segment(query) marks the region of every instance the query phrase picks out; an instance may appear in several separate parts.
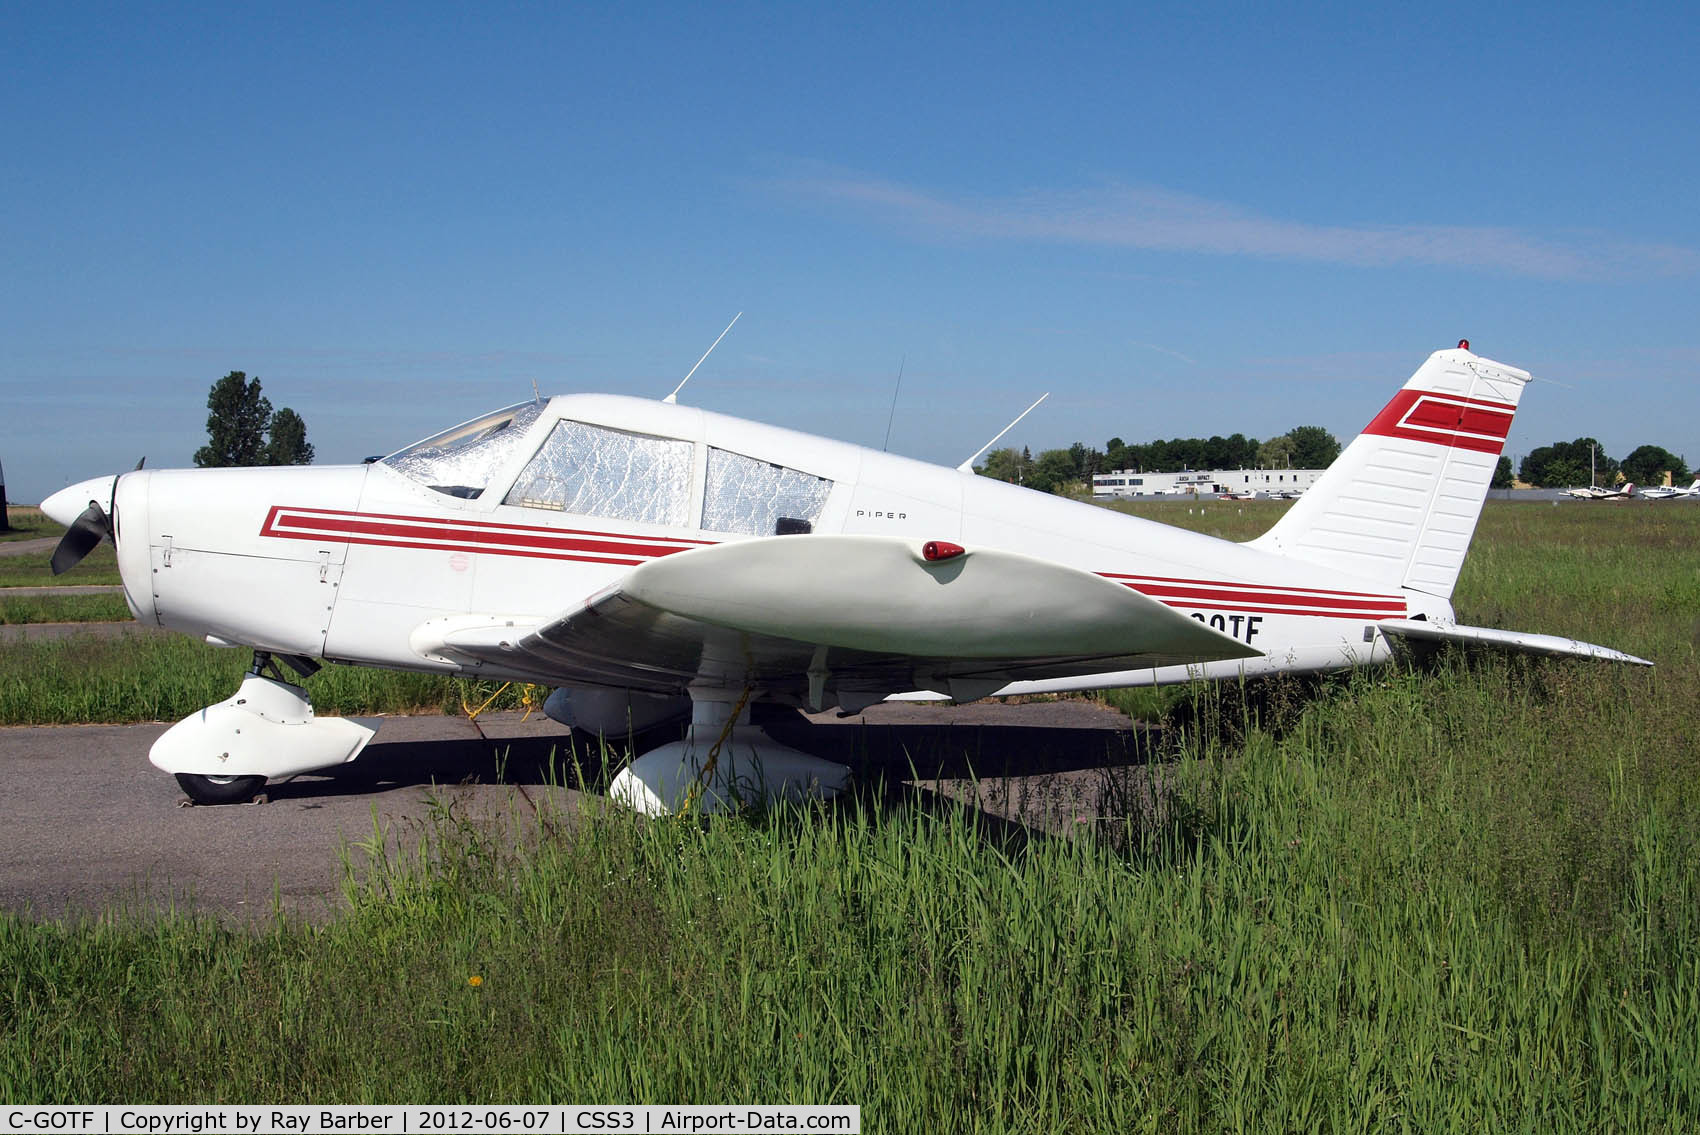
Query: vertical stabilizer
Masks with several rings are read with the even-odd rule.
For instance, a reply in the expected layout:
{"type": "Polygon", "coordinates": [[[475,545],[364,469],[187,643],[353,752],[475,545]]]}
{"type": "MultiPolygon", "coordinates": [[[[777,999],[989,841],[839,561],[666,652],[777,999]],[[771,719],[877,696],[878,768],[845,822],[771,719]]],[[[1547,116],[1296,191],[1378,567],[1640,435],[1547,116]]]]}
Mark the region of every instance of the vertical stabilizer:
{"type": "Polygon", "coordinates": [[[1382,585],[1411,589],[1449,599],[1529,373],[1478,357],[1462,347],[1435,352],[1324,474],[1271,530],[1251,544],[1258,549],[1346,571],[1382,585]]]}

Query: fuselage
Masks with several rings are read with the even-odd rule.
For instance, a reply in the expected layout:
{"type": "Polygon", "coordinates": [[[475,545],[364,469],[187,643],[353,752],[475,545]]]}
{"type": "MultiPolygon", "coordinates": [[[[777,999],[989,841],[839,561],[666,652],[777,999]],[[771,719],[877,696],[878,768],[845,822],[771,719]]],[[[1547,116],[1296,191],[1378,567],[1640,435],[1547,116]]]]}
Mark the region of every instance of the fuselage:
{"type": "Polygon", "coordinates": [[[415,649],[414,634],[425,621],[457,614],[491,615],[533,625],[588,598],[646,561],[725,541],[774,538],[789,532],[889,535],[1017,551],[1095,573],[1153,597],[1263,652],[1255,659],[1015,684],[1006,693],[1147,684],[1277,670],[1323,670],[1381,661],[1388,650],[1373,628],[1378,620],[1451,616],[1446,599],[1372,583],[1329,568],[903,457],[688,407],[613,395],[572,395],[502,411],[368,465],[144,471],[78,485],[55,496],[60,511],[95,500],[111,505],[125,593],[138,620],[227,644],[399,669],[452,670],[454,665],[415,649]]]}

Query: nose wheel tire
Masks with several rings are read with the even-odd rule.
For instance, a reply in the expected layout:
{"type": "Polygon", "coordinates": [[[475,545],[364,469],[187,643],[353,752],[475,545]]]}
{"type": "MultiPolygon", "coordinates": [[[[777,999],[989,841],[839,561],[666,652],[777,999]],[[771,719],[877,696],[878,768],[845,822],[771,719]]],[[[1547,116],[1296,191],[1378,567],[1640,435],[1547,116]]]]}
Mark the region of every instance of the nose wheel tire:
{"type": "Polygon", "coordinates": [[[208,805],[238,804],[250,802],[264,787],[267,778],[260,776],[221,776],[178,773],[175,777],[183,792],[197,804],[208,805]]]}

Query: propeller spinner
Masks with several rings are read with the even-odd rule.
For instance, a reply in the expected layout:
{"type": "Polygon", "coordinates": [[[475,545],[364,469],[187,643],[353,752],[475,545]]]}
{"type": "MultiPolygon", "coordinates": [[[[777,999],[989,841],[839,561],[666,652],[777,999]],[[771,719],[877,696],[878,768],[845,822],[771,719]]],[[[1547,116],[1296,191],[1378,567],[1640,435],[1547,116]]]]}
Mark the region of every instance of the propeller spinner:
{"type": "Polygon", "coordinates": [[[50,565],[54,575],[62,574],[78,564],[104,539],[112,539],[116,544],[115,501],[119,477],[113,477],[109,483],[104,478],[74,485],[55,494],[42,503],[42,510],[55,520],[67,525],[67,530],[52,555],[50,565]],[[79,502],[86,502],[86,506],[79,514],[67,519],[79,502]],[[97,497],[102,495],[107,502],[105,508],[97,497]]]}

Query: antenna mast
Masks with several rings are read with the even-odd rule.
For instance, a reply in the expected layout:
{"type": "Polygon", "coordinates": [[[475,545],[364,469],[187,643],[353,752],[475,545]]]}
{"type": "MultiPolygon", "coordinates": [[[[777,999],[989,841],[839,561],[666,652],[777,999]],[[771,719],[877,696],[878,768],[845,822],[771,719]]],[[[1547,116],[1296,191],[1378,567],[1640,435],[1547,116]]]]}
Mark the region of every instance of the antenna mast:
{"type": "Polygon", "coordinates": [[[988,450],[1026,416],[1041,404],[1050,394],[1046,392],[1001,431],[961,464],[957,468],[958,472],[973,474],[973,461],[988,450]]]}
{"type": "Polygon", "coordinates": [[[895,386],[891,411],[888,417],[888,425],[882,451],[888,451],[890,435],[897,405],[906,358],[906,353],[900,360],[900,367],[895,386]]]}
{"type": "Polygon", "coordinates": [[[696,371],[730,330],[743,313],[740,311],[721,333],[702,356],[670,394],[663,399],[663,403],[676,404],[678,394],[696,371]]]}

